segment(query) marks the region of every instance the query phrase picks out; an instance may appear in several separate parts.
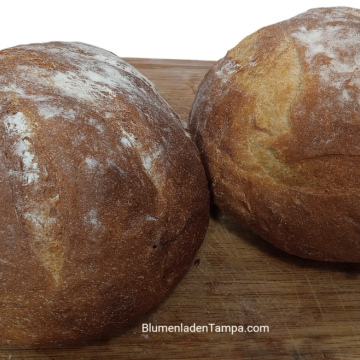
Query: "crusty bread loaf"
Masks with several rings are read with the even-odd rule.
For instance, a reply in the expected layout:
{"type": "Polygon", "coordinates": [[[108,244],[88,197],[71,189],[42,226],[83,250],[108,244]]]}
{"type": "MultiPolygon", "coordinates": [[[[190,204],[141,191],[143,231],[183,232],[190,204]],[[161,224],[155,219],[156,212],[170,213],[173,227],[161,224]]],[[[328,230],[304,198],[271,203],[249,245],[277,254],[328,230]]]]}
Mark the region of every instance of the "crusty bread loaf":
{"type": "Polygon", "coordinates": [[[158,303],[176,283],[190,264],[204,237],[208,222],[208,192],[206,178],[197,150],[179,118],[157,92],[152,84],[134,68],[110,52],[85,44],[55,42],[14,47],[0,52],[0,138],[0,280],[0,343],[7,345],[47,346],[59,344],[84,342],[101,338],[126,326],[158,303]]]}
{"type": "Polygon", "coordinates": [[[190,118],[192,132],[201,151],[213,192],[214,200],[220,208],[229,213],[267,240],[283,250],[302,257],[321,260],[355,262],[360,262],[360,69],[360,10],[342,7],[313,9],[288,20],[261,29],[243,40],[211,69],[200,86],[190,118]]]}

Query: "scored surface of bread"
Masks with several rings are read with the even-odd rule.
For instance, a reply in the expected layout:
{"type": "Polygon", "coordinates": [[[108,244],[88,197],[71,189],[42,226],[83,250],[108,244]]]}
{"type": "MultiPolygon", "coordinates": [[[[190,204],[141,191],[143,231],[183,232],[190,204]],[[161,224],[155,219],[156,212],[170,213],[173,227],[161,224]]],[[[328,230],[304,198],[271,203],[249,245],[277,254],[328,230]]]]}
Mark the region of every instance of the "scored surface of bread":
{"type": "Polygon", "coordinates": [[[54,42],[13,47],[0,52],[0,194],[1,198],[0,217],[0,343],[5,345],[48,346],[99,339],[123,328],[156,305],[178,281],[190,264],[204,237],[208,222],[208,192],[205,174],[196,148],[190,139],[181,120],[159,95],[152,84],[134,68],[112,53],[86,44],[54,42]]]}
{"type": "Polygon", "coordinates": [[[202,153],[203,160],[211,186],[215,203],[271,243],[288,252],[302,257],[320,260],[360,262],[360,22],[360,10],[344,7],[312,9],[288,20],[263,28],[244,39],[211,69],[199,88],[190,118],[191,128],[196,142],[202,153]]]}

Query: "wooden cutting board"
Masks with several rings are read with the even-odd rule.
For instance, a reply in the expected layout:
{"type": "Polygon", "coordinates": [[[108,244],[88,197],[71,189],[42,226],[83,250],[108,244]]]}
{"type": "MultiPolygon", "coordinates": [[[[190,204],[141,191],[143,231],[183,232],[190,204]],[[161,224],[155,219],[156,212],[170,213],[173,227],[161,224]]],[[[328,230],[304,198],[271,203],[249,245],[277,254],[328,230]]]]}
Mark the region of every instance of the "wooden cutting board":
{"type": "MultiPolygon", "coordinates": [[[[158,307],[125,333],[104,343],[80,348],[36,350],[2,349],[0,353],[0,360],[28,359],[112,359],[280,359],[307,360],[360,359],[360,265],[350,264],[330,264],[300,259],[283,253],[247,231],[214,209],[206,238],[194,261],[193,265],[173,292],[158,307]],[[209,332],[163,332],[142,334],[142,322],[158,325],[208,326],[209,332]],[[215,326],[265,326],[269,328],[269,332],[215,332],[215,326]]],[[[213,62],[164,60],[126,59],[154,82],[159,91],[183,119],[187,120],[197,87],[213,62]]]]}

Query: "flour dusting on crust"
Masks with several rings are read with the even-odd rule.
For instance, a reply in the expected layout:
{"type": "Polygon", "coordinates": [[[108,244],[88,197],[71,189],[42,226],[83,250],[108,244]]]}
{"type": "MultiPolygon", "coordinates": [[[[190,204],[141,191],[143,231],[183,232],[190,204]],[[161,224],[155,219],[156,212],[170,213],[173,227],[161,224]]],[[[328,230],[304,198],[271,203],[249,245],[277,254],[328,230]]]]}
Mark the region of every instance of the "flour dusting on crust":
{"type": "Polygon", "coordinates": [[[4,121],[7,137],[13,141],[13,146],[12,144],[13,151],[21,163],[22,171],[18,171],[10,170],[11,174],[20,176],[24,185],[29,185],[38,181],[40,172],[34,151],[31,141],[33,134],[30,124],[23,113],[19,112],[15,114],[5,116],[4,121]]]}
{"type": "MultiPolygon", "coordinates": [[[[360,28],[359,24],[360,16],[360,11],[357,13],[346,8],[339,8],[337,11],[327,12],[325,7],[322,11],[322,15],[324,19],[321,26],[312,27],[313,12],[310,11],[298,17],[308,23],[308,26],[301,25],[296,29],[292,29],[290,35],[296,39],[305,49],[305,60],[311,73],[315,74],[319,74],[321,81],[327,86],[332,86],[339,90],[339,99],[348,102],[351,98],[346,88],[348,86],[355,86],[360,89],[359,55],[360,53],[360,28]],[[353,19],[348,17],[349,14],[356,15],[353,19]],[[354,23],[355,18],[358,24],[354,26],[349,25],[354,23]]],[[[319,9],[316,16],[321,17],[321,12],[319,9]]]]}

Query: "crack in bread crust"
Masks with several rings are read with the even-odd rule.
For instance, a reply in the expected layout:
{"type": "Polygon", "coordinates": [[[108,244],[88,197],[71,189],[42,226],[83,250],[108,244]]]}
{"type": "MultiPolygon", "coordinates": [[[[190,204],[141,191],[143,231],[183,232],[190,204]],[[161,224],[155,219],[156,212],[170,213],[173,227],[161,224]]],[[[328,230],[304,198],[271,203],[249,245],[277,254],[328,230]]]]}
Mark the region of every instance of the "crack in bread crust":
{"type": "Polygon", "coordinates": [[[268,176],[278,183],[291,183],[294,166],[289,169],[278,157],[278,151],[274,145],[276,141],[291,130],[291,113],[293,105],[296,101],[301,90],[302,82],[302,69],[296,47],[280,26],[276,28],[275,36],[268,42],[268,28],[261,30],[245,39],[241,44],[241,50],[235,48],[229,51],[227,58],[237,64],[238,71],[231,76],[232,87],[237,87],[239,91],[255,99],[247,105],[239,105],[239,112],[232,112],[231,132],[223,128],[223,136],[224,142],[229,142],[235,133],[244,135],[238,135],[239,141],[249,144],[246,148],[242,146],[242,150],[238,152],[234,150],[237,145],[233,144],[231,155],[239,166],[243,166],[244,151],[248,151],[247,164],[259,165],[258,169],[262,176],[268,176]],[[260,79],[254,83],[252,74],[260,79]],[[278,72],[282,73],[283,77],[273,75],[278,72]],[[267,44],[265,50],[263,44],[265,40],[267,44]],[[258,65],[263,67],[258,70],[258,65]],[[264,67],[264,63],[269,65],[264,67]]]}
{"type": "Polygon", "coordinates": [[[11,180],[13,195],[16,198],[15,209],[16,216],[23,229],[30,240],[30,246],[42,264],[53,278],[56,286],[60,285],[61,275],[60,276],[64,260],[64,248],[58,232],[58,226],[56,217],[54,215],[56,212],[55,208],[59,200],[59,195],[48,191],[54,188],[50,181],[45,167],[41,161],[41,155],[37,153],[35,143],[39,141],[33,131],[34,123],[31,118],[20,111],[4,114],[4,123],[5,129],[4,138],[8,139],[5,146],[8,175],[11,180]]]}

